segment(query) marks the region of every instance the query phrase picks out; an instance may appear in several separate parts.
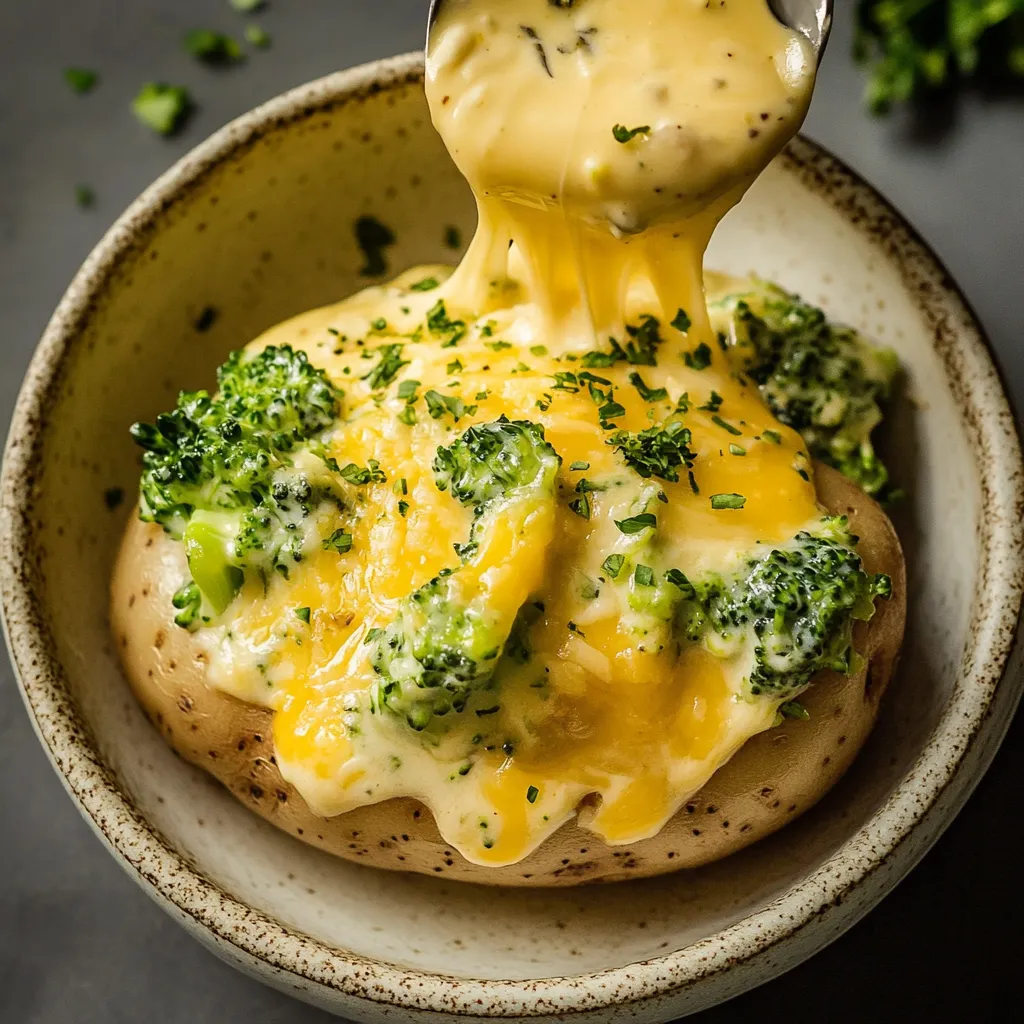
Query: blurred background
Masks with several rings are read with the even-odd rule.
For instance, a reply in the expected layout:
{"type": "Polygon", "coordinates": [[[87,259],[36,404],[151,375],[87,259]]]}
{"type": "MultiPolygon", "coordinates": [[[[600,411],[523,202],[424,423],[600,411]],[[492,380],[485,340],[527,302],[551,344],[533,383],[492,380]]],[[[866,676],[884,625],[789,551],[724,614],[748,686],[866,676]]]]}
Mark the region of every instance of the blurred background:
{"type": "MultiPolygon", "coordinates": [[[[340,68],[420,47],[428,0],[0,0],[0,406],[6,423],[35,343],[78,265],[124,207],[171,163],[223,123],[281,91],[340,68]],[[186,88],[165,105],[139,93],[151,81],[186,88]]],[[[1019,409],[1024,398],[1024,313],[1024,0],[836,0],[836,22],[805,131],[843,159],[892,201],[940,255],[987,329],[1019,409]]],[[[4,654],[0,672],[0,1017],[4,1024],[142,1021],[212,1024],[251,1018],[266,1024],[325,1024],[331,1018],[259,985],[216,961],[155,906],[115,864],[73,809],[31,731],[4,654]]],[[[697,1018],[710,1024],[732,1020],[851,1022],[873,1020],[992,1021],[1018,1017],[1010,1002],[1018,981],[1019,921],[1024,905],[1019,876],[1020,779],[1024,778],[1024,720],[1019,716],[989,773],[953,826],[906,882],[850,933],[787,976],[697,1018]]]]}

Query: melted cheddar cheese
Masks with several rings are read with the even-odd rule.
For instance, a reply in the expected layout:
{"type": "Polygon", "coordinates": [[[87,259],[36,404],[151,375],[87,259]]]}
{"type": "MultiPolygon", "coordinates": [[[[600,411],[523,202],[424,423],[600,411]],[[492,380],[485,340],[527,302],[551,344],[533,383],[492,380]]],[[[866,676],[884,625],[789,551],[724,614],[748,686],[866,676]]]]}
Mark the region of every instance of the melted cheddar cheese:
{"type": "Polygon", "coordinates": [[[452,0],[442,8],[428,53],[427,90],[434,121],[479,199],[479,230],[460,268],[427,267],[279,325],[252,344],[299,347],[344,390],[342,418],[327,446],[340,465],[379,466],[375,481],[346,485],[342,523],[353,537],[349,551],[319,550],[284,579],[248,580],[223,617],[199,634],[208,648],[210,684],[273,710],[277,764],[316,812],[326,816],[397,796],[415,796],[430,808],[446,841],[472,862],[502,865],[519,861],[573,815],[610,844],[651,837],[747,739],[773,725],[779,702],[744,693],[750,650],[722,654],[680,641],[636,605],[631,571],[645,559],[689,574],[728,570],[759,545],[786,543],[820,517],[802,438],[773,419],[754,385],[737,372],[709,327],[701,259],[716,222],[799,125],[809,100],[814,66],[803,40],[774,21],[764,0],[597,0],[556,4],[543,0],[452,0]],[[529,659],[501,658],[492,684],[439,729],[416,733],[403,718],[367,705],[376,680],[367,639],[393,621],[402,599],[444,570],[459,570],[459,581],[508,618],[528,609],[529,659]],[[472,425],[501,418],[536,422],[561,458],[555,499],[497,519],[472,561],[462,564],[455,548],[469,537],[473,513],[437,486],[431,466],[436,452],[472,425]],[[692,469],[682,466],[677,480],[641,477],[609,442],[610,428],[638,432],[676,417],[691,431],[692,469]],[[657,359],[596,365],[586,354],[626,345],[645,331],[657,341],[657,359]],[[654,514],[658,528],[629,533],[618,525],[639,514],[654,514]],[[713,507],[715,495],[742,495],[741,507],[713,507]],[[623,578],[611,577],[608,556],[622,555],[623,578]],[[396,372],[373,374],[388,359],[396,372]]]}

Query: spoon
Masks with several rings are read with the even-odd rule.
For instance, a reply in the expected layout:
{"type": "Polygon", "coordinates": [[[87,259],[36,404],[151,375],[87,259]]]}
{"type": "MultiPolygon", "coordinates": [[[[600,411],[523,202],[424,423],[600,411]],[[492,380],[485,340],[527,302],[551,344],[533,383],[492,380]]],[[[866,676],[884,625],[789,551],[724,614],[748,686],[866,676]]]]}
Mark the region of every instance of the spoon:
{"type": "MultiPolygon", "coordinates": [[[[769,7],[780,22],[806,36],[815,52],[819,63],[829,35],[832,22],[833,0],[768,0],[769,7]]],[[[428,16],[427,34],[428,48],[431,28],[445,0],[431,0],[428,16]]]]}

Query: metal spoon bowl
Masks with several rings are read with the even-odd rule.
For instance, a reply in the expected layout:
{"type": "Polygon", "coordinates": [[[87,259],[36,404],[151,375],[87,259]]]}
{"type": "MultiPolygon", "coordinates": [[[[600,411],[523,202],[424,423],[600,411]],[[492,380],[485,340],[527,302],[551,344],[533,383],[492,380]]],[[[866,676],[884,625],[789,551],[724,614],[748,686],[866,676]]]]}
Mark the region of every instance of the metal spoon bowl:
{"type": "MultiPolygon", "coordinates": [[[[785,25],[798,31],[807,37],[816,53],[819,63],[830,33],[832,22],[833,0],[768,0],[769,6],[776,18],[785,25]]],[[[428,47],[431,28],[445,0],[431,0],[427,22],[427,37],[428,47]]]]}

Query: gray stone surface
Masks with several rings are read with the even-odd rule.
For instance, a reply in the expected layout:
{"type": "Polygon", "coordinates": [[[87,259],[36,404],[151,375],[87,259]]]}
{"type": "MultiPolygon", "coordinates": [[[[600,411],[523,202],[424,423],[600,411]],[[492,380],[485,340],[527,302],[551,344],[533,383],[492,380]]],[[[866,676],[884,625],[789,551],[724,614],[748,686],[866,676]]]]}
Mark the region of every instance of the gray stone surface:
{"type": "MultiPolygon", "coordinates": [[[[225,121],[290,86],[342,67],[417,47],[427,0],[274,0],[257,20],[273,34],[273,49],[254,54],[244,68],[217,71],[195,65],[177,45],[183,30],[197,25],[238,30],[240,20],[223,0],[0,0],[0,405],[6,420],[38,335],[78,264],[123,207],[168,164],[225,121]],[[171,142],[151,136],[133,122],[126,105],[139,84],[154,77],[190,84],[201,106],[185,132],[171,142]],[[104,80],[92,96],[75,97],[62,84],[61,68],[73,64],[99,68],[104,80]],[[79,212],[73,200],[77,182],[91,183],[99,197],[95,209],[79,212]]],[[[237,974],[205,952],[124,876],[73,809],[41,752],[19,700],[6,658],[2,657],[0,698],[0,1020],[6,1024],[80,1024],[146,1021],[210,1024],[252,1019],[269,1024],[309,1024],[329,1018],[237,974]]],[[[1006,744],[962,815],[912,876],[861,924],[811,961],[769,985],[704,1015],[707,1022],[743,1019],[843,1022],[930,1018],[936,1021],[997,1020],[1019,983],[1017,923],[1024,907],[1018,876],[1020,785],[1024,772],[1024,723],[1019,715],[1006,744]]],[[[852,0],[840,0],[837,26],[807,125],[808,133],[835,151],[892,200],[941,255],[988,329],[1018,403],[1024,392],[1024,354],[1020,350],[1024,222],[1024,99],[970,97],[921,119],[873,120],[861,111],[861,75],[850,59],[852,0]]]]}

